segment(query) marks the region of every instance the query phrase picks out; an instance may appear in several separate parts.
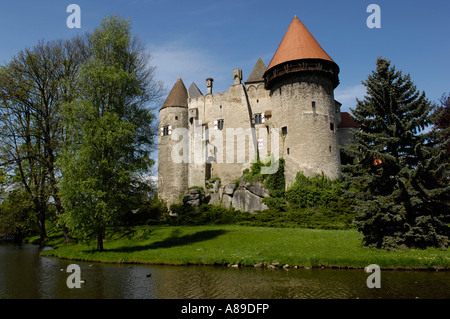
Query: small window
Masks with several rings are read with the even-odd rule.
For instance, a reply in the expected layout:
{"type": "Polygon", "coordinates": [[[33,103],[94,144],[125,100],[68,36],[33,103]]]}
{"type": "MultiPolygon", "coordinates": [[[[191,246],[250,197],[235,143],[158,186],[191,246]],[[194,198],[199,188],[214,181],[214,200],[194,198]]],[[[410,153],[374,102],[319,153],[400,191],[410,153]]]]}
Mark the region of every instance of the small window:
{"type": "Polygon", "coordinates": [[[223,120],[218,120],[217,123],[217,129],[222,130],[223,130],[223,120]]]}
{"type": "Polygon", "coordinates": [[[334,123],[330,123],[330,130],[333,131],[334,131],[334,123]]]}
{"type": "Polygon", "coordinates": [[[261,113],[256,114],[254,115],[255,123],[256,124],[262,124],[263,122],[263,117],[261,113]]]}
{"type": "Polygon", "coordinates": [[[287,155],[291,154],[290,153],[290,149],[288,147],[287,149],[287,155]]]}
{"type": "Polygon", "coordinates": [[[283,127],[282,127],[281,131],[282,135],[287,135],[288,131],[287,126],[283,127]]]}
{"type": "Polygon", "coordinates": [[[178,120],[178,116],[175,116],[175,120],[178,120]]]}
{"type": "Polygon", "coordinates": [[[165,126],[161,128],[161,136],[166,136],[171,134],[171,126],[165,126]]]}
{"type": "Polygon", "coordinates": [[[316,112],[316,102],[314,101],[312,101],[312,109],[315,114],[316,112]]]}

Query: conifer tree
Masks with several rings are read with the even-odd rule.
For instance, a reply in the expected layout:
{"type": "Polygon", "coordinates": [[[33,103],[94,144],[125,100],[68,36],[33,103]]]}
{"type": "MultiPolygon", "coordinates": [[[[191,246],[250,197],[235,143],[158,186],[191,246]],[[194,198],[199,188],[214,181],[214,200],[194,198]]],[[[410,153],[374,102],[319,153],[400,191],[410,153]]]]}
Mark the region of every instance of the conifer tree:
{"type": "Polygon", "coordinates": [[[448,247],[450,230],[448,225],[450,221],[449,206],[448,164],[445,157],[446,143],[442,143],[442,131],[428,128],[432,121],[435,106],[425,97],[425,93],[418,91],[409,76],[395,69],[387,59],[378,58],[376,68],[363,84],[368,88],[364,100],[358,100],[356,108],[352,112],[360,128],[354,132],[355,141],[342,150],[354,158],[353,164],[344,165],[343,170],[348,183],[349,194],[358,201],[356,223],[358,230],[364,234],[364,244],[381,248],[418,247],[448,247]]]}
{"type": "MultiPolygon", "coordinates": [[[[446,94],[443,94],[439,101],[441,105],[437,107],[435,114],[434,128],[442,132],[441,136],[443,142],[447,141],[450,137],[450,93],[446,94]]],[[[450,144],[447,142],[447,156],[450,156],[450,144]]]]}

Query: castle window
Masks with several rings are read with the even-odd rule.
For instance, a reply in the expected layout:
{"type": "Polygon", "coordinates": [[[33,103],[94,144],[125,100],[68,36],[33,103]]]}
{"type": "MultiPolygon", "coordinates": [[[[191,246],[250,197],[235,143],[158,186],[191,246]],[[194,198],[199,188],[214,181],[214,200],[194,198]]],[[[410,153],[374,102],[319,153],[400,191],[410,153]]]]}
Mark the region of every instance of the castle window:
{"type": "Polygon", "coordinates": [[[316,112],[316,102],[314,101],[312,101],[312,109],[315,114],[316,112]]]}
{"type": "Polygon", "coordinates": [[[178,120],[178,116],[175,116],[175,120],[178,120]]]}
{"type": "Polygon", "coordinates": [[[214,128],[217,130],[223,130],[224,119],[223,121],[223,119],[219,119],[221,120],[214,121],[214,128]]]}
{"type": "Polygon", "coordinates": [[[265,122],[264,114],[260,113],[258,113],[253,115],[253,120],[254,124],[261,124],[265,122]]]}
{"type": "Polygon", "coordinates": [[[161,128],[160,129],[161,136],[164,136],[171,135],[172,131],[172,127],[170,126],[165,126],[161,128]]]}
{"type": "Polygon", "coordinates": [[[330,123],[330,130],[333,131],[334,131],[334,123],[330,123]]]}
{"type": "Polygon", "coordinates": [[[287,155],[291,154],[290,153],[290,149],[288,147],[287,149],[287,155]]]}
{"type": "Polygon", "coordinates": [[[282,126],[281,133],[283,135],[287,135],[288,132],[287,127],[287,126],[283,127],[282,126]]]}

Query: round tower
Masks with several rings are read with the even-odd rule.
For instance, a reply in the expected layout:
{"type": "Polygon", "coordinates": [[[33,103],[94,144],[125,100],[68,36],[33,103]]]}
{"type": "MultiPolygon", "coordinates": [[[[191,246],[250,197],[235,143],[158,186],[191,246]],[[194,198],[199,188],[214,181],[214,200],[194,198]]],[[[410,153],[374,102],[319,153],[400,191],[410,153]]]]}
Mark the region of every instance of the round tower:
{"type": "Polygon", "coordinates": [[[321,47],[299,19],[295,16],[264,74],[265,87],[270,91],[270,97],[273,110],[273,121],[280,133],[280,156],[285,159],[286,181],[288,185],[294,181],[296,173],[301,171],[308,176],[323,173],[331,179],[338,178],[340,174],[340,157],[338,147],[337,127],[340,111],[338,104],[334,99],[334,90],[339,83],[339,67],[321,47]]]}
{"type": "MultiPolygon", "coordinates": [[[[183,159],[183,154],[172,154],[175,145],[181,142],[179,138],[173,139],[172,134],[177,129],[184,129],[183,131],[177,130],[182,134],[187,134],[188,130],[188,95],[187,90],[181,78],[179,77],[159,112],[159,146],[158,169],[158,196],[165,201],[168,206],[179,201],[179,195],[184,193],[188,186],[188,161],[183,159]]],[[[188,136],[183,136],[182,139],[188,139],[188,136]]]]}

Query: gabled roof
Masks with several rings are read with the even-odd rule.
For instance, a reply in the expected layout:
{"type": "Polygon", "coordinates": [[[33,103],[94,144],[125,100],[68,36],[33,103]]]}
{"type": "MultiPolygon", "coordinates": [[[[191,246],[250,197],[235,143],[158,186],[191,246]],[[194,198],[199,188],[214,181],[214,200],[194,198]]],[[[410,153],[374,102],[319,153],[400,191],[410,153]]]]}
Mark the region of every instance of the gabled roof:
{"type": "Polygon", "coordinates": [[[169,107],[188,107],[188,93],[184,84],[181,78],[178,78],[162,107],[162,108],[169,107]]]}
{"type": "Polygon", "coordinates": [[[263,82],[264,80],[263,76],[267,68],[261,57],[259,57],[252,71],[249,76],[245,82],[246,83],[263,82]]]}
{"type": "Polygon", "coordinates": [[[280,44],[267,69],[268,70],[275,66],[285,62],[303,59],[321,59],[334,62],[331,58],[322,48],[312,35],[302,23],[296,15],[292,21],[280,44]]]}
{"type": "Polygon", "coordinates": [[[203,96],[202,92],[200,90],[196,85],[194,82],[193,82],[189,88],[188,92],[189,98],[194,99],[199,98],[197,97],[203,96]]]}
{"type": "Polygon", "coordinates": [[[359,126],[359,124],[353,119],[352,115],[348,112],[341,112],[341,122],[338,127],[341,128],[346,127],[355,128],[359,126]]]}

